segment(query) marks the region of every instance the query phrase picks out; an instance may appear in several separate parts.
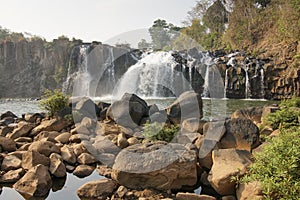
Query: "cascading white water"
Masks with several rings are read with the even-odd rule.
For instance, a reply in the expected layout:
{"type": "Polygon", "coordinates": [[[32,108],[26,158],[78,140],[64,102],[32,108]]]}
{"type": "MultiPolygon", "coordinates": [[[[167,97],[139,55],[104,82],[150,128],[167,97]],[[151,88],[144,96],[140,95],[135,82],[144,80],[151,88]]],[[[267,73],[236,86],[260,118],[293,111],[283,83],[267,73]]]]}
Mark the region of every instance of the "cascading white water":
{"type": "MultiPolygon", "coordinates": [[[[91,76],[89,72],[88,71],[88,50],[89,46],[87,45],[83,45],[77,48],[79,48],[79,54],[76,61],[78,67],[77,71],[72,72],[70,71],[71,67],[69,67],[68,72],[67,80],[64,82],[63,86],[63,90],[66,94],[71,84],[72,85],[73,83],[73,96],[89,96],[90,94],[90,88],[91,76]]],[[[73,50],[72,53],[73,55],[73,50]]]]}
{"type": "Polygon", "coordinates": [[[114,98],[118,99],[123,96],[124,92],[130,93],[134,93],[142,97],[166,97],[169,95],[174,96],[192,88],[189,83],[184,77],[181,72],[174,69],[178,64],[173,57],[171,52],[157,52],[146,55],[134,65],[129,68],[118,83],[113,93],[114,98]]]}
{"type": "Polygon", "coordinates": [[[264,100],[265,96],[264,83],[264,70],[262,67],[260,70],[260,79],[261,77],[260,81],[261,93],[261,98],[263,98],[264,100]]]}
{"type": "Polygon", "coordinates": [[[245,98],[248,99],[250,97],[251,93],[250,86],[250,82],[248,72],[248,67],[247,65],[244,69],[245,73],[245,98]]]}
{"type": "Polygon", "coordinates": [[[226,69],[225,74],[225,78],[224,91],[224,98],[227,98],[227,94],[228,82],[228,69],[226,69]]]}
{"type": "Polygon", "coordinates": [[[209,89],[210,85],[209,87],[210,79],[210,69],[211,67],[214,63],[212,58],[209,54],[208,52],[205,54],[203,54],[203,58],[201,59],[201,63],[203,63],[206,67],[204,79],[203,92],[202,96],[204,97],[208,97],[210,96],[209,93],[209,89]]]}
{"type": "Polygon", "coordinates": [[[114,58],[113,47],[109,47],[109,55],[105,63],[106,67],[107,67],[109,75],[109,78],[110,84],[114,85],[116,81],[115,78],[115,71],[114,58]]]}

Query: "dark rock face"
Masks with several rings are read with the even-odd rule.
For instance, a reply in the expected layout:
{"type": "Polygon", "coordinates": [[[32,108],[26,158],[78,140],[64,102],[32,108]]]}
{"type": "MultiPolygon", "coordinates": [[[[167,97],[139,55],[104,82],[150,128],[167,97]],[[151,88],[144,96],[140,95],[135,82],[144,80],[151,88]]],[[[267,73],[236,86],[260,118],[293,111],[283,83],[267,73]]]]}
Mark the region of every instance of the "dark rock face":
{"type": "Polygon", "coordinates": [[[141,124],[140,123],[143,117],[147,117],[149,113],[149,108],[146,102],[145,101],[134,94],[131,94],[125,93],[121,100],[119,101],[115,101],[109,108],[107,112],[107,117],[111,118],[112,119],[120,125],[127,127],[134,128],[141,124]]]}
{"type": "MultiPolygon", "coordinates": [[[[42,95],[45,89],[61,89],[68,76],[69,75],[78,71],[79,67],[82,63],[82,58],[80,53],[80,49],[83,44],[82,41],[76,40],[71,41],[67,38],[61,38],[52,41],[54,42],[47,42],[41,39],[29,40],[24,40],[16,42],[7,41],[0,43],[0,98],[16,98],[39,97],[42,95]]],[[[91,54],[97,54],[97,59],[90,63],[88,70],[90,74],[97,74],[98,68],[96,67],[100,64],[104,64],[111,55],[113,55],[110,64],[115,67],[115,81],[117,81],[125,72],[130,66],[137,62],[131,55],[130,50],[112,47],[98,43],[86,44],[87,45],[91,54]],[[91,50],[96,49],[95,52],[91,50]]],[[[109,66],[103,75],[103,80],[100,79],[97,88],[92,89],[104,91],[101,90],[104,88],[110,88],[103,85],[106,82],[107,72],[110,67],[109,66]]],[[[66,93],[72,93],[72,84],[66,86],[66,93]]]]}

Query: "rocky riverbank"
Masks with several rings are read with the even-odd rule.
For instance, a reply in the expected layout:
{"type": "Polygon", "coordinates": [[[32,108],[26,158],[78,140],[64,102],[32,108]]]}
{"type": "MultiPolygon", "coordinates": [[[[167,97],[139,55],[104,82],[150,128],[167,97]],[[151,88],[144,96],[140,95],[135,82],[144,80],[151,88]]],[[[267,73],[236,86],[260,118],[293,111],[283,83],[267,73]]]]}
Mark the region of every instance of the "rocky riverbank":
{"type": "Polygon", "coordinates": [[[192,92],[185,92],[174,103],[163,110],[159,110],[156,105],[149,105],[143,100],[134,94],[125,94],[121,100],[115,102],[111,105],[101,102],[96,104],[88,98],[73,99],[70,109],[62,112],[65,117],[47,118],[44,113],[26,114],[20,119],[9,111],[0,115],[0,142],[1,152],[0,156],[1,170],[0,183],[10,185],[27,199],[31,196],[45,198],[48,194],[54,179],[65,177],[68,172],[80,177],[87,177],[95,170],[105,178],[87,183],[78,188],[77,195],[82,199],[213,199],[262,199],[262,192],[256,183],[244,185],[237,185],[233,177],[241,176],[246,172],[246,168],[252,163],[251,157],[253,151],[259,151],[260,141],[260,134],[275,136],[277,134],[270,128],[266,128],[260,131],[257,126],[261,123],[262,116],[279,109],[278,107],[250,108],[237,111],[229,118],[207,122],[202,120],[202,101],[200,96],[192,92]],[[154,129],[152,134],[159,134],[165,127],[178,126],[178,131],[170,142],[152,140],[145,136],[144,131],[145,124],[166,122],[156,133],[154,129]],[[66,117],[72,111],[73,119],[66,117]]]}

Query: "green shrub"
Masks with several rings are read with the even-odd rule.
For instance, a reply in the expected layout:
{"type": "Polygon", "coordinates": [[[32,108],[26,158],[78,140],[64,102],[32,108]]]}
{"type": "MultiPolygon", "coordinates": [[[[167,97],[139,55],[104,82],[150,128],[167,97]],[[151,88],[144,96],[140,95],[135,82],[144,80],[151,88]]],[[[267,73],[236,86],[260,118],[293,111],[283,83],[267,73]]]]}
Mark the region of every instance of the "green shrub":
{"type": "Polygon", "coordinates": [[[178,131],[179,129],[179,127],[174,125],[167,126],[162,123],[155,122],[153,123],[146,123],[144,127],[143,135],[148,139],[152,141],[157,141],[157,140],[169,142],[171,141],[178,131]]]}
{"type": "Polygon", "coordinates": [[[255,162],[250,166],[249,171],[241,180],[241,182],[257,181],[261,182],[263,191],[266,199],[282,199],[286,200],[288,199],[293,200],[300,199],[300,153],[299,149],[300,145],[300,126],[296,127],[292,127],[291,129],[282,129],[281,134],[277,137],[270,140],[268,145],[264,146],[261,152],[254,154],[254,158],[255,162]]]}
{"type": "Polygon", "coordinates": [[[63,93],[58,90],[51,91],[47,89],[42,97],[42,99],[39,103],[40,108],[46,111],[50,117],[58,115],[59,111],[60,111],[65,108],[68,107],[69,101],[69,97],[63,93]]]}
{"type": "Polygon", "coordinates": [[[265,125],[269,125],[270,126],[274,129],[281,128],[288,128],[292,126],[300,126],[299,122],[300,110],[300,98],[298,97],[294,97],[293,99],[289,100],[282,101],[280,105],[280,110],[279,110],[274,113],[270,113],[265,119],[265,125]]]}

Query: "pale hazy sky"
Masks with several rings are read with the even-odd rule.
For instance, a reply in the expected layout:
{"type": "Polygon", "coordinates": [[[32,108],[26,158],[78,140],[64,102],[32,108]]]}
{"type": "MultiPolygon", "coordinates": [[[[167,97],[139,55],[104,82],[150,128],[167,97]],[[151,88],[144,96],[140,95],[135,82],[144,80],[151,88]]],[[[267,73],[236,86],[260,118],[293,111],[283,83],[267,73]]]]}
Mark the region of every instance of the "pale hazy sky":
{"type": "Polygon", "coordinates": [[[151,26],[154,20],[160,18],[176,25],[182,25],[182,21],[186,18],[188,11],[196,4],[196,0],[0,0],[1,11],[0,12],[0,26],[4,27],[16,32],[28,32],[35,35],[41,36],[49,40],[56,38],[61,35],[65,35],[69,37],[74,37],[89,42],[94,40],[99,41],[105,41],[117,35],[138,29],[147,28],[151,26]]]}

